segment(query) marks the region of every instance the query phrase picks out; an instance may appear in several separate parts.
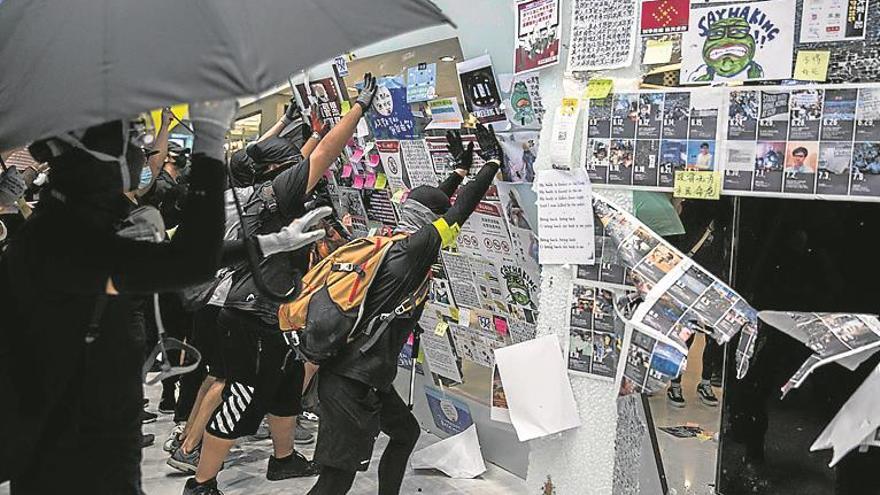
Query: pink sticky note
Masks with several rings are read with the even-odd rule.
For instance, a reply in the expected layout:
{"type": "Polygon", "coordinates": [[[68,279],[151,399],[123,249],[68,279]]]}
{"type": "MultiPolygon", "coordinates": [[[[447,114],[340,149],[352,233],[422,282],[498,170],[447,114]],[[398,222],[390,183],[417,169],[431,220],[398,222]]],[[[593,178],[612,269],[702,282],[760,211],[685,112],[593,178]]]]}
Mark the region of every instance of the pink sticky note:
{"type": "Polygon", "coordinates": [[[341,176],[343,178],[347,178],[351,176],[352,175],[353,169],[351,165],[349,164],[345,164],[342,169],[341,176]]]}
{"type": "Polygon", "coordinates": [[[377,177],[375,173],[371,172],[367,173],[365,182],[364,186],[367,188],[374,188],[376,181],[377,177]]]}
{"type": "Polygon", "coordinates": [[[364,176],[360,175],[355,175],[353,183],[353,187],[357,189],[363,189],[365,181],[364,176]]]}
{"type": "Polygon", "coordinates": [[[407,200],[408,197],[411,191],[407,190],[402,194],[401,201],[400,199],[401,203],[407,200]]]}
{"type": "Polygon", "coordinates": [[[363,149],[359,148],[352,153],[351,157],[351,161],[356,163],[361,161],[364,155],[364,153],[363,149]]]}
{"type": "Polygon", "coordinates": [[[502,336],[508,336],[508,326],[507,321],[503,318],[494,315],[494,323],[495,329],[498,334],[502,336]]]}
{"type": "Polygon", "coordinates": [[[369,162],[370,166],[374,167],[378,166],[380,162],[380,158],[378,154],[374,154],[369,157],[369,162]]]}

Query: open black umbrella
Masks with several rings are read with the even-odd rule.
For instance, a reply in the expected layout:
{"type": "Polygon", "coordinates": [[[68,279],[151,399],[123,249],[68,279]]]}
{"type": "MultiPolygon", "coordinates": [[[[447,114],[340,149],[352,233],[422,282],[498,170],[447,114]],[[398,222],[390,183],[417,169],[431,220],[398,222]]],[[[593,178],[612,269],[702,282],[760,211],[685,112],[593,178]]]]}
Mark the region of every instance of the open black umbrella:
{"type": "Polygon", "coordinates": [[[290,73],[317,64],[339,54],[399,34],[449,21],[430,0],[0,0],[0,145],[0,150],[7,150],[47,136],[125,117],[177,102],[203,101],[258,94],[285,80],[290,73]]]}

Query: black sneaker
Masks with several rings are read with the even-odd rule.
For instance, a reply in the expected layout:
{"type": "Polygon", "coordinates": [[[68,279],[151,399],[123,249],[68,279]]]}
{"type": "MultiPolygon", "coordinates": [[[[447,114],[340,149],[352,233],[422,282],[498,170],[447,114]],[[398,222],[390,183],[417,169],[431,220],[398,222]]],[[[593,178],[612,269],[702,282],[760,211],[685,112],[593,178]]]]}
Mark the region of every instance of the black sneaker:
{"type": "Polygon", "coordinates": [[[717,407],[719,402],[718,398],[715,395],[711,383],[700,383],[697,387],[697,393],[702,403],[707,406],[712,407],[717,407]]]}
{"type": "Polygon", "coordinates": [[[155,435],[153,434],[142,434],[142,442],[141,447],[144,448],[148,447],[154,444],[155,439],[155,435]]]}
{"type": "Polygon", "coordinates": [[[292,478],[315,476],[320,474],[320,468],[318,464],[305,458],[300,452],[294,452],[289,456],[281,460],[277,459],[273,456],[269,458],[266,476],[268,480],[273,481],[282,480],[292,478]]]}
{"type": "Polygon", "coordinates": [[[141,414],[141,418],[142,424],[147,424],[155,422],[157,419],[158,415],[154,413],[144,410],[143,410],[141,414]]]}
{"type": "Polygon", "coordinates": [[[158,409],[159,412],[165,414],[174,414],[176,407],[176,400],[172,397],[168,397],[162,399],[159,404],[158,409]]]}
{"type": "Polygon", "coordinates": [[[669,386],[667,390],[667,399],[670,404],[674,407],[678,408],[682,408],[686,406],[686,402],[683,396],[682,391],[680,384],[674,384],[669,386]]]}
{"type": "Polygon", "coordinates": [[[195,478],[189,478],[186,483],[183,491],[183,495],[223,495],[223,492],[218,489],[217,485],[216,478],[204,483],[197,483],[195,478]]]}
{"type": "Polygon", "coordinates": [[[201,445],[189,453],[185,453],[182,447],[176,449],[166,462],[169,466],[182,472],[189,474],[195,474],[200,460],[200,451],[201,445]]]}

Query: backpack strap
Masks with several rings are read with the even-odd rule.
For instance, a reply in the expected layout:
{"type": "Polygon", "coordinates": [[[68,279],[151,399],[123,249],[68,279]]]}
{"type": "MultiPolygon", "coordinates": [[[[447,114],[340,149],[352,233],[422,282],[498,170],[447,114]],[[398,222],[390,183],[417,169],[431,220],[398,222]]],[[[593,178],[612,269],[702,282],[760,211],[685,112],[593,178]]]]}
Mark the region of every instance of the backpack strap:
{"type": "Polygon", "coordinates": [[[379,340],[393,321],[400,317],[409,318],[417,307],[423,302],[427,294],[431,276],[426,276],[424,280],[417,290],[402,302],[390,313],[383,313],[372,319],[363,333],[370,337],[364,345],[360,347],[360,351],[363,355],[370,350],[379,340]],[[378,321],[379,323],[378,328],[374,329],[378,321]]]}

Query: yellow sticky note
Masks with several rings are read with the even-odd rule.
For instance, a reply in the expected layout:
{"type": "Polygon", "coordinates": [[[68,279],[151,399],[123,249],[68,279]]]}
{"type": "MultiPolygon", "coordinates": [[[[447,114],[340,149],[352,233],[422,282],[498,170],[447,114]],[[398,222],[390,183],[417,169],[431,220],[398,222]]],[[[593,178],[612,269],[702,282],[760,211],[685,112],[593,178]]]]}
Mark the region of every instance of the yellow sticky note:
{"type": "Polygon", "coordinates": [[[425,360],[424,349],[425,348],[420,346],[419,351],[419,353],[417,357],[416,362],[420,364],[424,364],[425,360]]]}
{"type": "Polygon", "coordinates": [[[451,317],[455,322],[459,321],[460,315],[459,309],[453,306],[449,308],[449,312],[451,317]]]}
{"type": "Polygon", "coordinates": [[[794,74],[794,79],[804,81],[814,81],[823,82],[827,80],[827,75],[830,58],[830,52],[826,50],[822,51],[818,51],[798,50],[794,74]]]}
{"type": "Polygon", "coordinates": [[[613,88],[613,80],[609,79],[594,78],[589,80],[586,92],[586,98],[591,99],[603,99],[609,95],[613,88]]]}
{"type": "Polygon", "coordinates": [[[674,197],[678,198],[716,200],[720,199],[721,187],[721,173],[717,171],[676,171],[674,179],[674,197]]]}
{"type": "Polygon", "coordinates": [[[344,116],[351,108],[349,101],[343,99],[341,103],[341,114],[344,116]]]}
{"type": "Polygon", "coordinates": [[[673,50],[673,42],[670,40],[660,40],[651,39],[647,40],[643,57],[643,64],[648,65],[665,64],[671,61],[673,50]]]}
{"type": "MultiPolygon", "coordinates": [[[[189,116],[188,112],[189,112],[188,104],[185,103],[174,105],[170,107],[173,114],[180,120],[187,119],[189,116]]],[[[150,114],[156,133],[159,131],[161,124],[161,119],[162,109],[151,110],[150,114]]],[[[179,123],[176,119],[172,119],[171,123],[169,127],[169,131],[175,128],[179,123]]]]}
{"type": "Polygon", "coordinates": [[[375,185],[375,189],[380,190],[384,189],[386,187],[387,183],[387,177],[383,172],[382,174],[381,172],[377,174],[375,185]]]}
{"type": "Polygon", "coordinates": [[[391,199],[392,202],[400,204],[405,193],[405,189],[398,189],[393,195],[391,199]]]}
{"type": "Polygon", "coordinates": [[[440,336],[445,336],[449,328],[449,326],[447,322],[441,320],[437,325],[434,330],[435,335],[440,336]]]}

